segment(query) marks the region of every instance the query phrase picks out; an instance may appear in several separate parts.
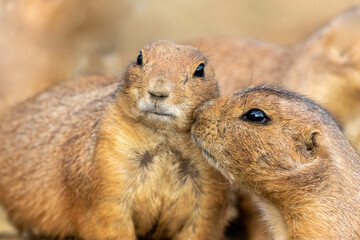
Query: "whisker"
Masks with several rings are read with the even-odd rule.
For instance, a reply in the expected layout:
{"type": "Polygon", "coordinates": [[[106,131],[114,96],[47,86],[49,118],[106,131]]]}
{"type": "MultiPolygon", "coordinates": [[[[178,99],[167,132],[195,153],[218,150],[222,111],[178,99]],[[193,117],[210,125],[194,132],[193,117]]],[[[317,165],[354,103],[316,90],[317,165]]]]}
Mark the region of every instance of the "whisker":
{"type": "Polygon", "coordinates": [[[199,51],[202,43],[202,36],[200,39],[199,46],[196,48],[199,49],[199,51]]]}
{"type": "Polygon", "coordinates": [[[254,67],[250,66],[249,65],[249,69],[251,73],[250,74],[250,78],[248,82],[247,87],[249,87],[253,85],[253,77],[254,67]]]}
{"type": "Polygon", "coordinates": [[[213,49],[218,46],[218,44],[214,44],[214,45],[205,50],[204,51],[199,49],[204,55],[209,56],[206,54],[205,53],[213,49]]]}
{"type": "Polygon", "coordinates": [[[114,68],[108,67],[107,70],[108,70],[121,73],[121,74],[125,74],[127,71],[126,70],[122,70],[114,68]]]}

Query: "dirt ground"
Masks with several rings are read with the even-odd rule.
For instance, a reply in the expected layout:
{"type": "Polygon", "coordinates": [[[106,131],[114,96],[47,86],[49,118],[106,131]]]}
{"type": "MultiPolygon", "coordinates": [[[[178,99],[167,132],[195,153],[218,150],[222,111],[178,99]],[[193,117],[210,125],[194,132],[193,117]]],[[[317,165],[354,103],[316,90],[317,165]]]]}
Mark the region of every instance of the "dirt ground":
{"type": "MultiPolygon", "coordinates": [[[[52,85],[77,75],[94,74],[120,74],[129,61],[136,57],[139,48],[151,40],[168,39],[177,42],[186,42],[194,39],[214,37],[231,37],[250,38],[284,44],[296,43],[337,15],[354,5],[360,4],[360,0],[327,1],[323,0],[306,1],[296,0],[291,1],[275,0],[262,1],[258,0],[167,0],[80,0],[76,1],[56,0],[1,0],[0,8],[0,114],[6,112],[10,106],[52,85]]],[[[13,229],[4,218],[4,213],[0,211],[0,233],[14,233],[13,229]]]]}

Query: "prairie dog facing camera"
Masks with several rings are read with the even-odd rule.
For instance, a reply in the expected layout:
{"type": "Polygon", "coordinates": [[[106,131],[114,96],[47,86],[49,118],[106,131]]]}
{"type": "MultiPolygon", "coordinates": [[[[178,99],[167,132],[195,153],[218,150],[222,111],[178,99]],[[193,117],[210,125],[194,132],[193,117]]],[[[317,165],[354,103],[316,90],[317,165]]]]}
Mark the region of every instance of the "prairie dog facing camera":
{"type": "Polygon", "coordinates": [[[69,236],[89,239],[220,239],[227,219],[228,184],[224,177],[204,161],[201,152],[191,140],[190,128],[193,121],[193,110],[205,101],[218,96],[218,90],[213,71],[205,56],[193,47],[177,45],[168,41],[156,41],[145,46],[136,59],[128,68],[121,81],[102,77],[77,79],[57,86],[19,105],[2,119],[0,127],[0,202],[9,213],[10,218],[20,231],[30,231],[35,234],[61,238],[69,236]]]}
{"type": "Polygon", "coordinates": [[[360,162],[359,158],[337,125],[324,109],[310,100],[300,95],[276,87],[264,85],[242,90],[221,98],[207,102],[195,113],[196,121],[192,128],[192,137],[202,150],[208,161],[233,183],[253,193],[257,198],[268,227],[274,239],[360,239],[360,211],[357,206],[360,201],[360,162]]]}

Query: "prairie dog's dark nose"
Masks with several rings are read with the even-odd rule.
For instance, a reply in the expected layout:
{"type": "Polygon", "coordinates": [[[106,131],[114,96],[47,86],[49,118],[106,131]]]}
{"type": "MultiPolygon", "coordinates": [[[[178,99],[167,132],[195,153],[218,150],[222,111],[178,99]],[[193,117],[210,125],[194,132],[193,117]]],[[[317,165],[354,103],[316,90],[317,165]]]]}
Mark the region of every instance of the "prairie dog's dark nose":
{"type": "Polygon", "coordinates": [[[173,85],[172,82],[170,82],[166,80],[162,77],[156,77],[151,79],[150,78],[148,85],[148,93],[149,93],[151,97],[160,98],[165,98],[169,96],[172,90],[173,85]]]}

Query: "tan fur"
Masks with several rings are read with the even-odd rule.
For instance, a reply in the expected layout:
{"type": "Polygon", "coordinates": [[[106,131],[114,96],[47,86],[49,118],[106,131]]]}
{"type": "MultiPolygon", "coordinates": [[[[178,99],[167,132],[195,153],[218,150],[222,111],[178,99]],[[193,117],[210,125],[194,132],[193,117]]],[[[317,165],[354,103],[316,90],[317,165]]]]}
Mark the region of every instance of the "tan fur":
{"type": "Polygon", "coordinates": [[[20,230],[51,236],[73,236],[85,239],[133,239],[142,238],[165,239],[220,239],[226,222],[227,214],[228,185],[224,178],[204,161],[201,151],[191,142],[190,132],[193,110],[204,101],[219,96],[213,70],[199,51],[191,47],[178,45],[167,41],[156,41],[142,48],[143,62],[140,66],[135,62],[129,66],[122,81],[101,77],[77,79],[58,86],[20,105],[0,122],[0,200],[7,210],[11,219],[20,230]],[[205,77],[198,77],[193,75],[200,63],[205,64],[205,77]]]}
{"type": "Polygon", "coordinates": [[[204,39],[191,45],[198,46],[210,56],[209,60],[217,73],[221,95],[228,95],[233,91],[245,87],[262,83],[278,84],[292,91],[296,91],[311,97],[326,108],[344,128],[346,134],[357,148],[360,148],[360,93],[360,6],[353,8],[337,17],[303,41],[295,45],[285,46],[248,40],[232,39],[204,39]]]}
{"type": "Polygon", "coordinates": [[[197,47],[209,56],[209,61],[214,67],[216,73],[221,95],[228,95],[235,90],[262,83],[267,83],[269,84],[278,83],[281,76],[288,67],[289,61],[282,62],[285,59],[291,59],[291,49],[287,47],[271,43],[245,39],[227,38],[210,38],[192,42],[190,44],[197,47]]]}
{"type": "Polygon", "coordinates": [[[193,138],[202,149],[208,160],[214,166],[236,185],[249,190],[257,196],[261,204],[274,239],[360,239],[360,212],[358,205],[360,198],[360,159],[331,117],[321,107],[304,97],[284,90],[278,87],[264,86],[260,86],[237,92],[232,95],[213,100],[196,112],[196,120],[192,128],[193,138]],[[255,123],[247,120],[243,117],[250,109],[260,109],[268,116],[269,121],[265,123],[255,123]]]}

